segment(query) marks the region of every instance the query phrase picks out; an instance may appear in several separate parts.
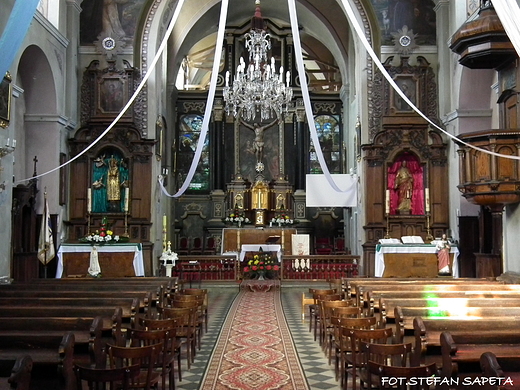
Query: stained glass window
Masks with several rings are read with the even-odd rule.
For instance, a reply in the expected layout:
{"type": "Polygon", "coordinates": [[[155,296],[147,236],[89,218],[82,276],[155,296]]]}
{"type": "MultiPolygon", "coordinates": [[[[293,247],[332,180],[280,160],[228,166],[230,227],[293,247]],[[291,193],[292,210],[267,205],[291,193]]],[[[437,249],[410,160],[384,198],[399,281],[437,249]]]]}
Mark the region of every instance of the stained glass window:
{"type": "MultiPolygon", "coordinates": [[[[179,183],[178,184],[179,188],[184,183],[192,163],[200,136],[203,119],[201,115],[188,114],[180,116],[179,127],[179,131],[177,159],[177,167],[179,183]]],[[[198,191],[209,191],[210,175],[209,152],[209,142],[207,137],[203,147],[202,153],[193,178],[187,190],[198,191]]]]}
{"type": "MultiPolygon", "coordinates": [[[[339,116],[331,115],[319,115],[315,117],[315,125],[324,158],[330,173],[333,174],[341,173],[341,140],[340,133],[339,116]]],[[[314,145],[311,139],[310,152],[310,173],[323,173],[318,160],[314,145]]]]}

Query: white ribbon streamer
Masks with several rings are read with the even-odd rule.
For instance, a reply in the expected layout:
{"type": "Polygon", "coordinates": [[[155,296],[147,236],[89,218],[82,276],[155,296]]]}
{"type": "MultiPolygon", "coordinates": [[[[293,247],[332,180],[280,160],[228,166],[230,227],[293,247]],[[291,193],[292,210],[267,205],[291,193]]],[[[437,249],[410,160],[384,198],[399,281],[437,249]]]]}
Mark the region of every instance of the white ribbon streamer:
{"type": "Polygon", "coordinates": [[[520,56],[520,26],[517,21],[520,20],[520,8],[516,1],[506,0],[493,0],[492,3],[497,14],[504,28],[518,55],[520,56]]]}
{"type": "Polygon", "coordinates": [[[194,175],[201,156],[204,144],[208,131],[209,121],[210,121],[219,70],[220,61],[224,39],[224,35],[228,8],[228,0],[222,0],[220,17],[216,43],[214,59],[209,89],[201,131],[196,149],[191,166],[185,179],[183,184],[176,194],[172,195],[169,194],[164,187],[161,179],[159,179],[159,183],[163,192],[166,195],[170,197],[180,197],[187,189],[194,175]]]}
{"type": "MultiPolygon", "coordinates": [[[[457,142],[484,153],[500,157],[520,160],[520,156],[505,155],[480,148],[461,140],[443,129],[433,122],[415,106],[401,90],[388,73],[373,50],[365,36],[363,31],[357,20],[348,0],[341,0],[347,14],[349,20],[353,28],[354,28],[365,48],[383,75],[394,89],[412,109],[433,126],[457,142]]],[[[494,4],[497,0],[493,0],[494,4]]]]}
{"type": "Polygon", "coordinates": [[[140,92],[149,78],[165,48],[168,40],[172,32],[181,10],[184,0],[179,0],[173,16],[168,27],[165,35],[159,47],[158,51],[152,61],[147,71],[130,99],[122,109],[121,111],[112,122],[96,139],[77,155],[64,163],[53,169],[35,176],[17,181],[15,183],[19,183],[44,176],[60,169],[77,159],[84,154],[103,138],[115,125],[134,102],[140,92]]]}
{"type": "Polygon", "coordinates": [[[311,138],[313,143],[320,166],[327,180],[333,189],[337,192],[344,192],[337,185],[332,178],[327,165],[324,159],[321,147],[315,125],[309,93],[307,85],[307,80],[305,72],[298,26],[298,22],[294,0],[288,0],[290,19],[291,26],[294,44],[295,56],[302,94],[306,114],[309,126],[311,138]]]}

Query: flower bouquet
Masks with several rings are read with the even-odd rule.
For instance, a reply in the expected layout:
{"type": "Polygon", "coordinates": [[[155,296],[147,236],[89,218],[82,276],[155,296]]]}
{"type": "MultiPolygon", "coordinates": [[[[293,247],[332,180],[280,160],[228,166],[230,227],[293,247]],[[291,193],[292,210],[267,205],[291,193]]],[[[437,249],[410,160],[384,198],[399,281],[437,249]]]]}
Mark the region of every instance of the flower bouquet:
{"type": "Polygon", "coordinates": [[[114,232],[108,228],[107,218],[103,216],[100,229],[86,236],[79,239],[80,242],[85,243],[89,243],[93,245],[102,245],[108,243],[116,244],[120,242],[127,242],[129,237],[122,237],[118,235],[114,235],[114,232]]]}
{"type": "Polygon", "coordinates": [[[271,253],[267,252],[263,252],[262,248],[260,248],[260,252],[254,255],[247,263],[243,270],[244,276],[250,279],[256,279],[260,280],[269,279],[273,279],[275,278],[280,267],[277,261],[272,257],[271,253]]]}
{"type": "Polygon", "coordinates": [[[251,221],[245,215],[244,211],[241,209],[235,208],[235,210],[230,213],[224,220],[224,222],[234,224],[236,223],[240,228],[242,224],[250,223],[251,221]]]}
{"type": "Polygon", "coordinates": [[[278,226],[287,225],[291,225],[297,222],[297,221],[292,219],[286,212],[282,211],[280,211],[270,220],[271,224],[278,224],[278,226]]]}

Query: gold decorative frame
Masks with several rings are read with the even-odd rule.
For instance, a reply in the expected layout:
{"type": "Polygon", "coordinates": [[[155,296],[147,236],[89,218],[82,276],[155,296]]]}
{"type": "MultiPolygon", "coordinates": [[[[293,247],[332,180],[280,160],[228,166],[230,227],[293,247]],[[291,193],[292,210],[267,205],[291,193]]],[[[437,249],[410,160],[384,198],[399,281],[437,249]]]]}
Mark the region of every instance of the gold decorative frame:
{"type": "Polygon", "coordinates": [[[12,81],[10,73],[7,71],[0,84],[0,127],[5,128],[9,127],[10,118],[11,102],[12,88],[11,81],[12,81]]]}

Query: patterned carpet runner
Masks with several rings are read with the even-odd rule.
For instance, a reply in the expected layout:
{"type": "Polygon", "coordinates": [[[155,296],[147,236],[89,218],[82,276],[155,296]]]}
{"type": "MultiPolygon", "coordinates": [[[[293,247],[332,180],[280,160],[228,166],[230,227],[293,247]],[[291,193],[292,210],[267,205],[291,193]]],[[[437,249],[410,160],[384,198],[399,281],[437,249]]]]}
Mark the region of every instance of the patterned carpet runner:
{"type": "Polygon", "coordinates": [[[248,390],[268,390],[272,389],[291,390],[308,390],[309,388],[297,355],[282,309],[279,288],[271,289],[267,291],[253,291],[249,289],[242,289],[231,307],[212,355],[200,390],[225,389],[248,390]]]}

